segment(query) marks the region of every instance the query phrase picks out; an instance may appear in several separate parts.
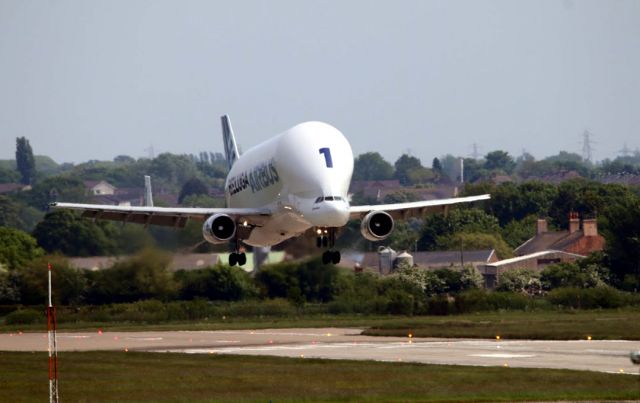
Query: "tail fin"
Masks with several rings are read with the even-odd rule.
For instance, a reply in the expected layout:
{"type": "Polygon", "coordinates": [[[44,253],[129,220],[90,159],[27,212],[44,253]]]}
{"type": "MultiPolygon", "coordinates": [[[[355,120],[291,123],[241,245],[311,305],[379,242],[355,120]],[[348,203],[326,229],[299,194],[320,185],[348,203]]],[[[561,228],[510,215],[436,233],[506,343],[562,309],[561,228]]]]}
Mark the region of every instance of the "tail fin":
{"type": "Polygon", "coordinates": [[[225,155],[227,160],[228,166],[229,171],[234,163],[238,158],[239,154],[229,117],[228,115],[223,115],[221,119],[223,135],[223,139],[225,151],[225,155]]]}
{"type": "Polygon", "coordinates": [[[152,207],[154,206],[152,194],[151,184],[151,180],[150,176],[145,175],[144,178],[145,185],[144,202],[144,206],[148,207],[152,207]]]}

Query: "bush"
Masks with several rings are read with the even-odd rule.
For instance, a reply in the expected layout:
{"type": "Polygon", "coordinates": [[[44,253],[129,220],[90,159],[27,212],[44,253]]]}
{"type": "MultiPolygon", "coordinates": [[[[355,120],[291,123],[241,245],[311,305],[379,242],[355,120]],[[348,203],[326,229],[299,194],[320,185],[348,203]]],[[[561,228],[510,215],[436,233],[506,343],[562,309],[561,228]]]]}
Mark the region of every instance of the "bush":
{"type": "Polygon", "coordinates": [[[588,289],[572,288],[558,288],[548,293],[547,298],[551,304],[561,307],[577,309],[619,308],[624,306],[640,304],[640,296],[634,294],[622,292],[607,286],[602,286],[588,289]]]}
{"type": "Polygon", "coordinates": [[[513,269],[502,272],[499,276],[496,291],[524,293],[530,295],[538,295],[542,293],[542,288],[538,274],[528,269],[513,269]]]}
{"type": "Polygon", "coordinates": [[[456,312],[461,313],[502,310],[523,310],[531,308],[536,302],[536,300],[522,293],[508,292],[488,292],[484,290],[470,290],[457,295],[455,299],[455,306],[456,312]]]}
{"type": "Polygon", "coordinates": [[[190,300],[198,298],[204,298],[212,300],[216,300],[235,301],[250,298],[257,296],[257,290],[249,274],[242,269],[225,265],[217,265],[216,267],[190,271],[182,271],[176,272],[175,277],[180,284],[180,297],[184,300],[190,300]]]}
{"type": "Polygon", "coordinates": [[[45,312],[32,309],[19,309],[8,314],[5,318],[5,325],[26,324],[40,323],[45,324],[46,322],[46,316],[45,312]]]}
{"type": "Polygon", "coordinates": [[[562,287],[589,288],[595,287],[600,285],[604,285],[604,281],[600,277],[597,266],[593,265],[589,265],[585,267],[581,267],[576,263],[563,262],[547,266],[541,273],[540,280],[542,285],[545,290],[549,290],[562,287]]]}

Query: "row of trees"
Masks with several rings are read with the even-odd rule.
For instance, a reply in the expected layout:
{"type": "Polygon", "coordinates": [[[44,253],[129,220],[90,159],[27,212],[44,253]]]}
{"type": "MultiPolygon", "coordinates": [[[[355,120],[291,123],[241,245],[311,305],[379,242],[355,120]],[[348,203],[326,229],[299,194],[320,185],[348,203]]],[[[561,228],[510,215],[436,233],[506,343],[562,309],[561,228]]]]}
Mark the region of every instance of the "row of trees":
{"type": "MultiPolygon", "coordinates": [[[[539,274],[518,270],[502,275],[498,284],[498,295],[494,297],[482,291],[482,276],[472,267],[465,267],[460,270],[443,269],[428,271],[403,266],[392,276],[342,271],[331,265],[322,265],[319,259],[284,263],[268,266],[254,278],[240,269],[222,265],[199,270],[170,272],[168,268],[170,257],[161,252],[147,250],[131,258],[118,262],[111,268],[95,272],[74,269],[61,257],[41,256],[15,269],[0,271],[0,305],[42,305],[46,299],[47,263],[54,262],[54,296],[58,305],[67,306],[119,304],[150,300],[163,301],[262,301],[283,300],[300,309],[308,304],[325,305],[324,310],[334,313],[395,314],[444,314],[456,311],[463,312],[476,309],[523,309],[533,304],[527,298],[544,296],[546,303],[576,307],[611,307],[640,303],[640,299],[614,290],[605,284],[606,275],[591,263],[550,265],[539,274]]],[[[153,310],[163,309],[161,304],[152,304],[153,310]]],[[[254,304],[248,314],[256,314],[254,304]]],[[[111,308],[114,313],[120,309],[111,308]]]]}

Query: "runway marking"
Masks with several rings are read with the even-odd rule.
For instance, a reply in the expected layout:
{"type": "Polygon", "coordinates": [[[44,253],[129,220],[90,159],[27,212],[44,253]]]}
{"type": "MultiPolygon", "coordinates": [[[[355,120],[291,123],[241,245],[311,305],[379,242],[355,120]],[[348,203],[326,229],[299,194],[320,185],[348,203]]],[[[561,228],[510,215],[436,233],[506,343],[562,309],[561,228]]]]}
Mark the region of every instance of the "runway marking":
{"type": "Polygon", "coordinates": [[[78,339],[83,339],[90,338],[93,336],[83,335],[57,335],[58,340],[59,339],[61,338],[78,339]]]}
{"type": "Polygon", "coordinates": [[[487,354],[471,354],[467,356],[470,356],[474,357],[491,358],[529,358],[536,357],[536,355],[522,354],[517,354],[497,353],[491,353],[487,354]]]}
{"type": "Polygon", "coordinates": [[[160,341],[164,339],[161,337],[127,337],[125,338],[129,340],[144,341],[160,341]]]}

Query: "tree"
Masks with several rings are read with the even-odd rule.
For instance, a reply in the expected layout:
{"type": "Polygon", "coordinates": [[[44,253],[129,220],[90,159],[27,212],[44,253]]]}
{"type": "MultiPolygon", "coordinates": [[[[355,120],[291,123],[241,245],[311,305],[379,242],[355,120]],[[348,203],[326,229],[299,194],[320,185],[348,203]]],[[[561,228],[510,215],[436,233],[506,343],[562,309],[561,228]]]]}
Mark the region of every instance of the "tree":
{"type": "Polygon", "coordinates": [[[601,278],[596,267],[592,265],[582,268],[577,263],[565,262],[550,265],[544,268],[540,275],[540,280],[542,285],[545,290],[549,290],[561,287],[591,288],[605,284],[601,278]]]}
{"type": "Polygon", "coordinates": [[[441,175],[442,173],[442,169],[443,169],[439,159],[436,156],[433,160],[432,165],[432,169],[437,175],[441,175]]]}
{"type": "Polygon", "coordinates": [[[35,161],[32,149],[28,140],[24,137],[20,137],[16,139],[16,161],[17,169],[21,176],[21,183],[27,185],[32,184],[36,174],[35,161]]]}
{"type": "Polygon", "coordinates": [[[471,250],[494,249],[500,259],[505,259],[513,256],[513,251],[506,243],[499,234],[479,233],[458,232],[454,234],[441,236],[437,238],[436,242],[439,248],[446,250],[471,250]]]}
{"type": "Polygon", "coordinates": [[[178,198],[178,202],[182,203],[185,198],[192,195],[208,195],[208,189],[204,182],[196,177],[193,177],[184,184],[181,190],[178,198]]]}
{"type": "Polygon", "coordinates": [[[399,180],[401,184],[406,185],[412,184],[412,183],[409,177],[409,173],[411,170],[424,168],[418,158],[405,154],[404,154],[394,163],[395,169],[395,178],[399,180]]]}
{"type": "Polygon", "coordinates": [[[484,167],[488,170],[501,170],[508,174],[510,174],[515,166],[513,159],[507,152],[501,150],[497,150],[489,153],[485,156],[485,162],[484,167]]]}
{"type": "Polygon", "coordinates": [[[41,212],[31,207],[15,201],[5,196],[0,195],[0,226],[11,227],[24,231],[29,232],[33,229],[42,216],[41,212]]]}
{"type": "Polygon", "coordinates": [[[421,250],[435,250],[438,246],[438,238],[444,236],[451,235],[457,232],[482,233],[494,234],[501,232],[497,219],[481,210],[476,208],[470,209],[458,209],[451,211],[448,215],[438,214],[428,216],[424,221],[418,245],[421,250]]]}
{"type": "Polygon", "coordinates": [[[354,163],[353,180],[386,180],[392,178],[393,174],[393,168],[378,152],[366,152],[368,153],[361,154],[355,159],[354,163]]]}
{"type": "Polygon", "coordinates": [[[17,269],[23,266],[29,261],[43,255],[43,250],[37,244],[35,239],[27,233],[16,229],[4,227],[0,227],[0,266],[5,266],[9,269],[17,269]]]}
{"type": "Polygon", "coordinates": [[[525,293],[529,295],[537,295],[541,293],[542,289],[540,279],[538,274],[528,269],[510,269],[500,274],[496,290],[501,291],[525,293]]]}
{"type": "Polygon", "coordinates": [[[34,230],[33,235],[48,253],[59,252],[69,256],[92,256],[109,255],[117,251],[117,232],[111,223],[100,221],[94,222],[82,218],[67,210],[58,210],[47,214],[34,230]]]}
{"type": "Polygon", "coordinates": [[[147,249],[126,260],[117,262],[111,269],[94,272],[89,272],[89,289],[87,297],[88,302],[96,304],[130,302],[147,299],[154,299],[167,300],[174,296],[177,290],[177,285],[168,269],[171,259],[169,255],[155,250],[147,249]]]}

